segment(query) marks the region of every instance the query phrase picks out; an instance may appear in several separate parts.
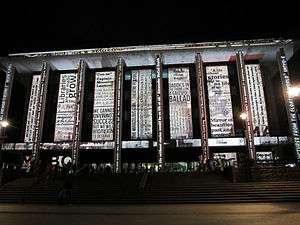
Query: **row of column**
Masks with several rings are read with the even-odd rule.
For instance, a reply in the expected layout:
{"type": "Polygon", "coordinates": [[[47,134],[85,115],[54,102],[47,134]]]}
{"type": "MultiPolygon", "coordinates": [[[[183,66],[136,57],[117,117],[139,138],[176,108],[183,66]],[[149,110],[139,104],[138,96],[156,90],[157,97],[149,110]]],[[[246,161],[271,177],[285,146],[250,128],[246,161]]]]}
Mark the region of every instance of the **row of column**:
{"type": "MultiPolygon", "coordinates": [[[[119,58],[117,63],[115,83],[116,87],[115,96],[114,121],[114,172],[119,173],[121,169],[122,124],[123,91],[124,68],[125,64],[122,58],[119,58]]],[[[246,79],[246,73],[243,52],[237,52],[236,59],[241,100],[242,109],[247,115],[245,122],[245,135],[248,157],[251,161],[255,162],[256,155],[254,143],[253,126],[250,105],[249,96],[246,79]]],[[[206,94],[205,90],[203,62],[200,52],[195,57],[195,63],[197,82],[197,90],[198,104],[200,116],[200,123],[199,125],[201,133],[202,159],[207,159],[212,155],[209,150],[208,141],[208,126],[206,94]]],[[[162,68],[163,64],[161,55],[157,55],[155,60],[156,80],[157,138],[157,160],[160,170],[164,170],[165,160],[165,153],[163,99],[163,83],[162,68]]],[[[282,81],[290,130],[294,145],[297,158],[300,158],[300,147],[299,128],[297,123],[295,106],[292,98],[288,96],[286,91],[290,85],[289,75],[284,50],[280,49],[277,59],[279,67],[280,74],[282,81]]],[[[82,118],[84,95],[85,73],[87,65],[82,58],[79,62],[77,74],[78,76],[77,82],[76,109],[74,113],[74,125],[72,145],[72,161],[74,165],[78,165],[80,140],[82,123],[82,118]]],[[[42,133],[49,76],[50,66],[45,60],[42,64],[40,89],[38,89],[40,97],[37,104],[37,115],[34,127],[32,158],[33,162],[37,162],[39,158],[40,146],[42,133]]],[[[16,69],[11,63],[7,70],[0,112],[0,121],[4,121],[8,119],[8,111],[14,76],[16,69]]],[[[3,138],[5,131],[5,127],[0,125],[0,138],[3,138]]]]}

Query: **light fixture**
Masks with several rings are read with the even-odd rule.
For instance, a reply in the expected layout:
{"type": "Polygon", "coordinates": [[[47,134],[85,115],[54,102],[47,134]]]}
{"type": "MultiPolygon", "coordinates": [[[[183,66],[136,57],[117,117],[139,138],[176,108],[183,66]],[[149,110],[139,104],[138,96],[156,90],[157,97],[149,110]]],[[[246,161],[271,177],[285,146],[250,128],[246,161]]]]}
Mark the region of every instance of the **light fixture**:
{"type": "Polygon", "coordinates": [[[292,98],[300,95],[300,87],[296,86],[293,86],[289,87],[287,92],[288,92],[289,97],[293,97],[292,98]]]}
{"type": "Polygon", "coordinates": [[[240,117],[242,120],[246,120],[247,118],[247,113],[243,112],[240,114],[240,117]]]}
{"type": "Polygon", "coordinates": [[[9,126],[9,122],[7,120],[4,120],[0,121],[0,126],[4,128],[8,127],[9,126]]]}

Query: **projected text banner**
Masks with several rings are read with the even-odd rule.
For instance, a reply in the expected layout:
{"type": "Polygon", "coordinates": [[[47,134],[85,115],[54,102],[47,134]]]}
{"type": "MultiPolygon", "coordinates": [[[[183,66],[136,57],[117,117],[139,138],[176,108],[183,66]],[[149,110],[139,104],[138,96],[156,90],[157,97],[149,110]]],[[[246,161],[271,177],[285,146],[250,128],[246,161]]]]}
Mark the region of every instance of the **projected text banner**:
{"type": "Polygon", "coordinates": [[[31,91],[30,96],[28,107],[27,118],[25,132],[24,142],[33,142],[33,138],[34,126],[37,114],[37,104],[39,96],[38,97],[39,88],[41,81],[41,75],[34,75],[32,79],[31,91]]]}
{"type": "Polygon", "coordinates": [[[60,77],[59,90],[57,108],[56,119],[55,130],[54,141],[70,141],[72,140],[74,124],[75,111],[76,101],[77,79],[76,73],[69,73],[67,74],[61,74],[60,77]]]}
{"type": "Polygon", "coordinates": [[[131,139],[147,139],[152,138],[152,76],[152,70],[148,69],[146,70],[135,70],[131,71],[131,139]]]}
{"type": "Polygon", "coordinates": [[[227,66],[207,66],[206,69],[207,80],[208,96],[209,101],[210,123],[211,133],[212,137],[225,137],[233,135],[234,129],[232,107],[230,89],[228,73],[228,69],[227,66]]]}
{"type": "Polygon", "coordinates": [[[259,64],[248,64],[250,65],[246,65],[246,74],[248,90],[250,100],[251,110],[253,121],[254,135],[259,136],[265,136],[268,132],[268,124],[267,115],[263,85],[261,72],[259,64]]]}
{"type": "Polygon", "coordinates": [[[92,140],[95,141],[104,141],[113,140],[113,135],[114,103],[114,98],[115,76],[115,71],[108,71],[106,72],[96,72],[95,79],[94,100],[93,117],[92,140]]]}
{"type": "Polygon", "coordinates": [[[178,139],[191,138],[193,137],[192,124],[191,100],[190,85],[189,68],[169,68],[168,71],[169,95],[169,103],[170,125],[170,135],[171,139],[178,139]]]}

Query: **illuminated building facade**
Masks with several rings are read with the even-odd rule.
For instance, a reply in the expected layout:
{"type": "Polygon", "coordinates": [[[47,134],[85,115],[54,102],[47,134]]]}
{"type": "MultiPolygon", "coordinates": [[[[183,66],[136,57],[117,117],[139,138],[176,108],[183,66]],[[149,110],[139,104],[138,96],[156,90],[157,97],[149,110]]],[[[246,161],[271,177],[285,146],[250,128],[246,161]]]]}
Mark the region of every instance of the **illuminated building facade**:
{"type": "Polygon", "coordinates": [[[158,169],[164,169],[169,163],[184,162],[197,162],[202,159],[221,156],[237,162],[247,159],[253,162],[265,160],[300,158],[300,144],[297,114],[292,97],[285,94],[291,85],[287,63],[294,53],[294,42],[290,40],[259,40],[143,46],[11,54],[7,57],[0,58],[1,74],[1,91],[2,101],[0,115],[1,121],[9,121],[11,126],[1,128],[3,160],[20,156],[30,156],[31,160],[48,160],[54,157],[69,156],[74,164],[99,162],[112,164],[115,172],[121,172],[124,164],[133,162],[154,164],[158,169]]]}

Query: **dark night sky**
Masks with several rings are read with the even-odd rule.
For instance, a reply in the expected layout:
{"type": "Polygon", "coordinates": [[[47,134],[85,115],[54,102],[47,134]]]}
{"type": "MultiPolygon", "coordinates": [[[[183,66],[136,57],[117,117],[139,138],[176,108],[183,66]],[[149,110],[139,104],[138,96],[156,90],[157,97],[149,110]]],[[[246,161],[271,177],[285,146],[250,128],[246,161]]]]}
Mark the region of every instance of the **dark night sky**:
{"type": "Polygon", "coordinates": [[[245,3],[239,7],[230,5],[227,1],[221,5],[216,3],[208,9],[208,5],[189,8],[180,6],[168,8],[156,8],[148,6],[137,8],[122,7],[118,8],[92,4],[63,3],[55,4],[51,1],[35,4],[25,1],[14,10],[13,4],[17,4],[12,1],[10,6],[1,8],[0,18],[1,24],[1,35],[2,41],[0,55],[7,55],[7,53],[87,48],[108,47],[132,45],[177,43],[190,42],[215,41],[278,37],[300,39],[300,25],[297,10],[298,6],[288,5],[279,5],[274,1],[272,6],[253,3],[255,7],[245,3]]]}

